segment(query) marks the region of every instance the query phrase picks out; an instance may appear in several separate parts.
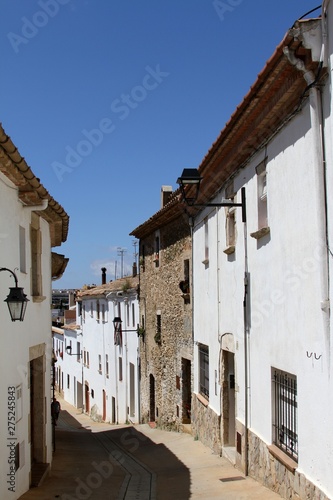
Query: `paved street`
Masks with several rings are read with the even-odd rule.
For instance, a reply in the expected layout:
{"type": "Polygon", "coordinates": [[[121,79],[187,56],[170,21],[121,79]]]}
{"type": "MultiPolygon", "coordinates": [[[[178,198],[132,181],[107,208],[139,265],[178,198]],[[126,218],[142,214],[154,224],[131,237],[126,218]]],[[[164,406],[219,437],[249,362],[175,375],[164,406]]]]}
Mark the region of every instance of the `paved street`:
{"type": "Polygon", "coordinates": [[[116,499],[169,500],[204,499],[243,500],[247,499],[260,500],[279,500],[279,496],[266,489],[250,478],[246,478],[225,459],[212,454],[208,448],[188,434],[162,431],[157,429],[152,429],[146,424],[135,426],[114,426],[103,423],[96,423],[60,398],[62,409],[56,429],[56,448],[51,472],[40,487],[32,489],[21,497],[20,500],[54,500],[101,500],[116,499]]]}

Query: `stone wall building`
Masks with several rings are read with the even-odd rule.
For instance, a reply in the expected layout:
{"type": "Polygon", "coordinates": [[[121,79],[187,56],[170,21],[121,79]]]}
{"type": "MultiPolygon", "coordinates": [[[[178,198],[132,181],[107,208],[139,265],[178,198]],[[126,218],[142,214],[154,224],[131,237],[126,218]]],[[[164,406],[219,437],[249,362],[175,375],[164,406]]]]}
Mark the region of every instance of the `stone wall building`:
{"type": "Polygon", "coordinates": [[[140,276],[140,326],[144,332],[140,339],[141,375],[141,420],[145,422],[155,422],[160,428],[179,429],[182,424],[189,424],[191,420],[192,364],[192,306],[190,298],[191,274],[191,238],[189,220],[177,196],[172,195],[171,188],[163,187],[162,192],[162,209],[131,233],[140,240],[139,252],[140,276]]]}

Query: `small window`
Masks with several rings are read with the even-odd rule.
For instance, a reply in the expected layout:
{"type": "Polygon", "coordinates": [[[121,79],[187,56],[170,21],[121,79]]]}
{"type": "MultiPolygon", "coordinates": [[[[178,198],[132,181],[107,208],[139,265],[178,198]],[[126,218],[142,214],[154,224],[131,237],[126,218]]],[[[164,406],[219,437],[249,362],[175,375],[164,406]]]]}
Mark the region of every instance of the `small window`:
{"type": "Polygon", "coordinates": [[[106,354],[105,359],[105,372],[107,379],[109,376],[109,361],[108,354],[106,354]]]}
{"type": "Polygon", "coordinates": [[[204,251],[204,258],[203,262],[204,264],[208,264],[209,262],[209,233],[208,218],[205,218],[204,223],[204,246],[205,244],[204,251]]]}
{"type": "MultiPolygon", "coordinates": [[[[226,215],[226,248],[224,252],[228,254],[232,253],[235,251],[236,241],[236,209],[234,207],[226,209],[227,214],[226,215]]],[[[234,202],[234,198],[231,200],[233,204],[234,202]]]]}
{"type": "Polygon", "coordinates": [[[93,317],[93,302],[91,302],[90,305],[90,316],[93,317]]]}
{"type": "Polygon", "coordinates": [[[99,300],[97,300],[96,307],[96,318],[99,323],[100,320],[100,305],[99,300]]]}
{"type": "Polygon", "coordinates": [[[159,267],[160,263],[160,236],[158,232],[155,236],[155,242],[154,253],[154,257],[155,267],[159,267]]]}
{"type": "Polygon", "coordinates": [[[298,436],[297,425],[298,415],[297,392],[297,380],[296,376],[276,369],[272,369],[272,411],[273,419],[272,423],[273,439],[273,443],[283,451],[287,455],[297,462],[298,460],[298,436]]]}
{"type": "Polygon", "coordinates": [[[122,381],[123,380],[122,365],[122,357],[119,357],[119,381],[122,381]]]}
{"type": "Polygon", "coordinates": [[[209,401],[209,350],[208,346],[201,344],[200,343],[198,347],[199,349],[199,393],[203,396],[209,401]]]}
{"type": "Polygon", "coordinates": [[[32,214],[31,224],[30,228],[31,248],[31,295],[35,297],[42,297],[42,276],[41,265],[42,243],[42,239],[39,222],[39,217],[34,214],[32,214]]]}
{"type": "Polygon", "coordinates": [[[154,338],[156,342],[156,343],[160,344],[161,342],[162,325],[161,320],[161,313],[158,311],[156,315],[156,333],[154,338]]]}
{"type": "Polygon", "coordinates": [[[101,355],[98,355],[98,363],[99,367],[98,369],[99,373],[102,373],[102,359],[101,355]]]}
{"type": "Polygon", "coordinates": [[[81,347],[80,342],[77,342],[77,362],[80,362],[81,360],[81,347]]]}
{"type": "Polygon", "coordinates": [[[135,320],[136,322],[135,313],[135,306],[133,302],[132,305],[132,327],[135,327],[136,325],[135,320]]]}
{"type": "Polygon", "coordinates": [[[19,227],[19,244],[20,264],[20,272],[25,273],[27,272],[26,259],[26,232],[24,227],[20,226],[19,227]]]}
{"type": "Polygon", "coordinates": [[[267,176],[266,170],[260,174],[257,179],[258,183],[258,230],[268,226],[267,203],[267,176]]]}
{"type": "Polygon", "coordinates": [[[105,320],[105,304],[102,304],[102,321],[104,324],[105,320]]]}
{"type": "Polygon", "coordinates": [[[67,389],[70,389],[70,376],[71,375],[67,374],[67,389]]]}
{"type": "Polygon", "coordinates": [[[87,365],[88,369],[90,365],[89,358],[89,353],[87,350],[87,365]]]}

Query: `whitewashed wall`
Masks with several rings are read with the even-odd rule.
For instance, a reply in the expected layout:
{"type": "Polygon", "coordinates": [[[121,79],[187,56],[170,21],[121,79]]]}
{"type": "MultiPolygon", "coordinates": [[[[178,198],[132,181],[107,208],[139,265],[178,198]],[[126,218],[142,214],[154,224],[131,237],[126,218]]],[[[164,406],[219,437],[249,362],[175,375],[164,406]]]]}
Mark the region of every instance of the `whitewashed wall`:
{"type": "MultiPolygon", "coordinates": [[[[332,345],[327,301],[328,297],[328,274],[325,235],[325,193],[323,187],[323,168],[314,120],[316,101],[312,94],[303,110],[277,134],[264,151],[259,152],[234,179],[239,202],[241,186],[246,186],[247,206],[247,245],[250,282],[249,373],[249,429],[268,445],[272,444],[272,401],[271,372],[272,366],[297,376],[298,392],[298,427],[299,453],[298,470],[323,491],[333,493],[332,416],[333,389],[332,384],[332,345]],[[249,235],[258,229],[256,167],[267,155],[267,188],[269,236],[256,240],[249,235]]],[[[245,412],[244,331],[243,326],[244,240],[240,209],[236,209],[237,227],[236,250],[234,256],[225,256],[225,208],[206,209],[196,218],[193,238],[194,272],[194,341],[209,345],[210,379],[209,406],[220,416],[220,388],[215,395],[215,370],[219,370],[219,336],[231,332],[235,337],[236,388],[236,419],[244,424],[245,412]],[[204,226],[201,221],[209,212],[209,265],[202,264],[205,244],[204,226]]],[[[332,135],[331,66],[330,75],[323,93],[323,110],[325,121],[327,170],[328,228],[332,242],[332,135]]],[[[198,392],[198,356],[195,352],[195,391],[198,392]]],[[[332,58],[332,43],[330,38],[329,57],[332,58]]],[[[330,2],[329,13],[332,19],[332,7],[330,2]]],[[[330,254],[329,259],[331,268],[332,258],[330,254]]]]}
{"type": "MultiPolygon", "coordinates": [[[[25,318],[23,322],[11,322],[7,306],[3,301],[9,293],[9,287],[15,286],[13,278],[6,272],[0,272],[0,308],[2,340],[1,359],[1,375],[0,396],[2,401],[0,422],[2,431],[0,441],[2,452],[0,458],[0,476],[5,479],[8,472],[7,440],[7,432],[8,412],[7,403],[8,387],[15,387],[22,386],[22,417],[16,424],[16,439],[21,444],[20,451],[20,457],[21,467],[17,470],[15,480],[15,494],[8,490],[8,484],[2,480],[0,484],[0,495],[2,499],[17,498],[29,488],[29,475],[31,467],[30,458],[29,427],[30,400],[29,381],[29,348],[41,344],[45,347],[46,359],[45,387],[50,388],[51,344],[51,313],[50,309],[51,295],[51,248],[48,223],[41,219],[40,226],[42,237],[42,262],[43,292],[45,299],[39,303],[34,303],[31,296],[30,283],[30,267],[31,263],[30,244],[30,232],[31,212],[29,208],[24,208],[18,200],[17,191],[10,181],[0,172],[0,267],[5,267],[13,270],[19,267],[20,262],[19,253],[19,225],[26,229],[26,253],[27,273],[17,272],[19,286],[23,288],[29,299],[25,318]]],[[[47,421],[45,425],[47,452],[46,460],[50,463],[52,459],[51,427],[47,421]]],[[[46,390],[46,407],[50,409],[50,390],[46,390]]],[[[46,419],[50,418],[49,411],[46,419]]]]}

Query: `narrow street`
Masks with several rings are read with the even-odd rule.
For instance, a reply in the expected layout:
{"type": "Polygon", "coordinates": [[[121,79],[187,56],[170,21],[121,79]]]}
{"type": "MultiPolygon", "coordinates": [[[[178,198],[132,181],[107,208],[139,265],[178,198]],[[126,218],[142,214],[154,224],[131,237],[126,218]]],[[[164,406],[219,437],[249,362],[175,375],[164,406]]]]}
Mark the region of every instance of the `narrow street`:
{"type": "Polygon", "coordinates": [[[38,488],[34,488],[22,496],[19,500],[49,500],[53,499],[70,500],[105,500],[109,499],[176,500],[197,499],[254,500],[279,500],[279,496],[268,490],[252,479],[246,478],[225,459],[211,453],[208,448],[188,434],[163,431],[151,428],[145,424],[134,426],[114,426],[103,423],[97,423],[61,399],[62,408],[56,429],[56,448],[51,472],[38,488]]]}

